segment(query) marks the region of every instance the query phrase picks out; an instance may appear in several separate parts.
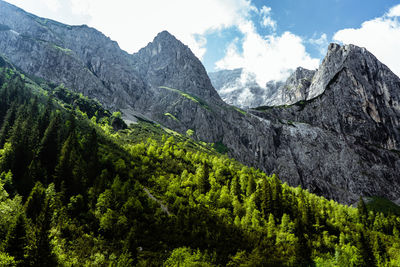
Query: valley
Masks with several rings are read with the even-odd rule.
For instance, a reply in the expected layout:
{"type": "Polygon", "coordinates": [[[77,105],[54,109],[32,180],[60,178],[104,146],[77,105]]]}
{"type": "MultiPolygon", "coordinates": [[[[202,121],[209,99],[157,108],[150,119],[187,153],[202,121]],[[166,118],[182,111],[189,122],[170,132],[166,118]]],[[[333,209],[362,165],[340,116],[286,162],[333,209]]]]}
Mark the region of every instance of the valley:
{"type": "Polygon", "coordinates": [[[325,57],[317,70],[298,69],[284,82],[266,84],[270,91],[266,94],[250,79],[236,87],[243,70],[223,71],[208,75],[202,63],[188,47],[167,31],[160,32],[149,44],[133,55],[123,51],[118,44],[95,29],[87,26],[71,26],[36,16],[0,0],[0,213],[0,265],[11,266],[134,266],[283,266],[396,266],[400,264],[400,219],[398,212],[400,201],[400,78],[364,48],[352,45],[330,44],[325,57]],[[238,96],[250,88],[254,94],[265,94],[239,103],[238,96]]]}

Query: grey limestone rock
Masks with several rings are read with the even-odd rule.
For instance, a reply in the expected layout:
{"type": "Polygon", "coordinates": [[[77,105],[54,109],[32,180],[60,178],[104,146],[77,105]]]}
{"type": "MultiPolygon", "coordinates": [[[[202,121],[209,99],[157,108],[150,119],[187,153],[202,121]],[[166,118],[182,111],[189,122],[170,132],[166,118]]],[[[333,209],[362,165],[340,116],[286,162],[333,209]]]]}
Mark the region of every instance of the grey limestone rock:
{"type": "Polygon", "coordinates": [[[399,144],[400,140],[399,124],[400,110],[399,104],[400,96],[400,79],[384,65],[365,49],[351,45],[340,46],[332,43],[329,48],[327,56],[316,74],[310,88],[310,92],[317,91],[321,93],[313,98],[308,97],[292,106],[270,108],[261,113],[263,117],[273,119],[282,119],[308,123],[336,133],[355,137],[360,142],[391,150],[400,150],[399,144]]]}
{"type": "Polygon", "coordinates": [[[310,88],[315,72],[315,71],[302,68],[298,67],[289,77],[283,84],[276,89],[274,94],[269,96],[266,100],[263,105],[269,106],[273,106],[286,105],[293,104],[299,101],[307,99],[310,93],[311,93],[310,88]]]}
{"type": "Polygon", "coordinates": [[[135,68],[150,85],[154,87],[162,86],[179,88],[179,89],[196,96],[208,102],[221,103],[220,98],[214,89],[207,75],[204,67],[188,47],[179,41],[172,35],[165,30],[156,36],[152,42],[132,56],[135,68]]]}
{"type": "Polygon", "coordinates": [[[400,136],[398,119],[400,115],[399,103],[400,91],[400,79],[365,49],[351,45],[340,46],[336,44],[330,44],[326,57],[317,73],[310,88],[312,99],[309,95],[305,100],[289,106],[260,108],[251,112],[256,115],[275,122],[283,121],[298,129],[300,125],[307,125],[311,129],[316,129],[330,134],[332,138],[319,134],[311,138],[313,149],[307,154],[306,145],[302,142],[304,154],[299,154],[298,160],[302,163],[302,172],[309,170],[313,162],[318,164],[311,173],[314,176],[327,177],[323,180],[340,181],[344,179],[351,186],[347,191],[368,195],[379,195],[383,194],[393,200],[398,200],[400,175],[399,146],[400,136]],[[314,156],[312,161],[307,161],[307,156],[318,151],[319,140],[327,141],[325,150],[319,150],[323,153],[314,156]]]}

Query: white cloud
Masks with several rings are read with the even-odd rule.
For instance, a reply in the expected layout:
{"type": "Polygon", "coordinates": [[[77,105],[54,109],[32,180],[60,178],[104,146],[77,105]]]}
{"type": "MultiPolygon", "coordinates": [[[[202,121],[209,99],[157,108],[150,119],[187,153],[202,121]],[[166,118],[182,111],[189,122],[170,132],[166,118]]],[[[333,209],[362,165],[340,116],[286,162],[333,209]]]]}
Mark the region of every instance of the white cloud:
{"type": "Polygon", "coordinates": [[[205,42],[201,35],[236,25],[238,20],[246,17],[254,8],[249,0],[204,0],[200,1],[194,0],[148,0],[144,1],[136,0],[127,1],[123,0],[47,0],[6,0],[40,16],[53,18],[65,23],[74,24],[85,23],[101,31],[112,39],[117,41],[121,47],[129,52],[134,52],[145,46],[150,41],[161,31],[167,30],[189,46],[198,57],[202,58],[205,52],[205,42]]]}
{"type": "Polygon", "coordinates": [[[289,32],[286,32],[281,35],[272,34],[264,37],[257,33],[254,24],[250,21],[242,21],[238,26],[244,37],[241,44],[237,39],[228,46],[225,57],[216,63],[217,69],[232,69],[241,67],[250,72],[254,73],[257,77],[257,81],[261,86],[265,86],[266,82],[273,80],[283,80],[287,78],[293,70],[300,66],[310,69],[315,69],[319,64],[320,60],[316,58],[312,58],[306,51],[303,41],[300,37],[289,32]],[[242,53],[239,52],[239,45],[241,45],[242,53]]]}
{"type": "Polygon", "coordinates": [[[61,6],[59,2],[56,0],[44,0],[44,1],[49,8],[54,12],[58,10],[61,6]]]}
{"type": "Polygon", "coordinates": [[[260,10],[260,13],[263,15],[270,15],[272,9],[269,7],[264,5],[260,10]]]}
{"type": "Polygon", "coordinates": [[[259,13],[262,17],[261,21],[261,25],[266,28],[269,27],[275,32],[277,24],[276,21],[271,18],[271,10],[273,10],[269,7],[264,5],[257,13],[259,13]]]}
{"type": "Polygon", "coordinates": [[[84,13],[76,12],[80,10],[74,10],[74,8],[71,8],[73,0],[5,0],[5,1],[15,5],[27,11],[42,17],[49,18],[58,21],[73,25],[82,24],[88,24],[90,20],[90,14],[84,13]]]}
{"type": "Polygon", "coordinates": [[[400,24],[398,16],[400,16],[400,5],[394,7],[384,16],[362,23],[361,27],[357,29],[352,28],[340,30],[334,35],[333,40],[347,44],[354,44],[366,48],[391,69],[395,73],[400,77],[400,55],[399,51],[400,45],[400,24]]]}
{"type": "Polygon", "coordinates": [[[387,14],[388,17],[399,17],[400,15],[400,5],[398,5],[393,7],[392,7],[387,14]]]}
{"type": "Polygon", "coordinates": [[[315,37],[312,38],[308,40],[309,43],[313,45],[318,49],[321,56],[324,56],[327,50],[327,48],[329,44],[327,36],[324,32],[319,38],[315,37]]]}
{"type": "Polygon", "coordinates": [[[271,17],[263,17],[262,24],[265,27],[269,27],[274,30],[276,30],[276,20],[275,22],[272,18],[271,20],[271,17]]]}

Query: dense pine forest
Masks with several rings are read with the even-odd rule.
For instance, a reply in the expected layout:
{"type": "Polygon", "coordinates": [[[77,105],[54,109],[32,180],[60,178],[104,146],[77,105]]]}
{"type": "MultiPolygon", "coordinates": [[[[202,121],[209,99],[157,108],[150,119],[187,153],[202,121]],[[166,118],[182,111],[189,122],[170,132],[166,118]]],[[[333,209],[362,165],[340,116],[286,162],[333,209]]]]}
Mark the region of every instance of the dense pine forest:
{"type": "Polygon", "coordinates": [[[356,207],[345,206],[310,193],[298,187],[294,188],[282,183],[276,175],[268,176],[260,171],[245,166],[219,153],[215,145],[198,142],[143,119],[127,128],[118,112],[112,113],[102,108],[100,104],[60,86],[53,85],[22,74],[1,58],[0,67],[0,266],[256,266],[400,266],[400,218],[397,209],[378,209],[361,199],[356,207]]]}

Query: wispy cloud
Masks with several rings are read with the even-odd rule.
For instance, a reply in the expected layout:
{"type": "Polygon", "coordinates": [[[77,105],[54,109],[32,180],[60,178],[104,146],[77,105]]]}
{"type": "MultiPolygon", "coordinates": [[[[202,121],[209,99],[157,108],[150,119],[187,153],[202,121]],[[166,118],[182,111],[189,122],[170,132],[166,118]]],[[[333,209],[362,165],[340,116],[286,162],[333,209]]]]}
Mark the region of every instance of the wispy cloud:
{"type": "Polygon", "coordinates": [[[327,48],[329,44],[328,38],[326,34],[324,33],[320,35],[320,37],[315,36],[312,38],[308,40],[308,42],[317,48],[321,56],[324,56],[327,50],[327,48]]]}
{"type": "MultiPolygon", "coordinates": [[[[314,69],[318,67],[320,60],[319,58],[313,58],[306,52],[305,41],[299,36],[287,31],[280,35],[274,32],[269,35],[263,36],[258,33],[253,21],[244,19],[239,22],[237,26],[239,30],[243,35],[243,39],[236,39],[228,45],[225,56],[219,61],[216,64],[217,69],[228,69],[243,68],[247,71],[255,74],[259,85],[264,86],[268,81],[275,80],[283,80],[287,78],[293,70],[300,66],[305,68],[314,69]]],[[[259,12],[259,14],[266,15],[270,15],[271,9],[264,6],[259,12]]]]}
{"type": "Polygon", "coordinates": [[[271,18],[271,10],[273,10],[269,7],[264,5],[259,11],[258,13],[261,15],[261,25],[264,27],[268,27],[275,31],[277,26],[277,25],[276,21],[271,18]]]}

